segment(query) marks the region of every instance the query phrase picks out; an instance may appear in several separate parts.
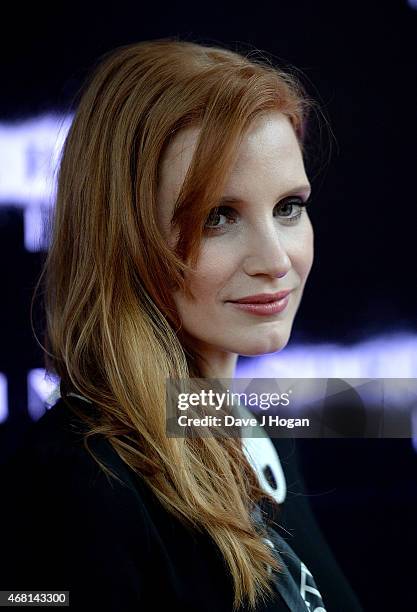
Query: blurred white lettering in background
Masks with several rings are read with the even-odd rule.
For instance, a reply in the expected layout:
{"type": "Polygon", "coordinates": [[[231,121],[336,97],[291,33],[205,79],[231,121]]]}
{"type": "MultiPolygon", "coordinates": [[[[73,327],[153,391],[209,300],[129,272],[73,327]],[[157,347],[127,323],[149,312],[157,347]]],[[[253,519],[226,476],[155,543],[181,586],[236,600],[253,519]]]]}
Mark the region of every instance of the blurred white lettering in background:
{"type": "Polygon", "coordinates": [[[0,206],[14,206],[24,209],[24,226],[25,246],[28,251],[46,250],[47,246],[44,234],[44,222],[54,201],[56,186],[56,172],[62,147],[72,120],[71,116],[45,115],[40,117],[19,122],[7,123],[0,123],[0,206]]]}

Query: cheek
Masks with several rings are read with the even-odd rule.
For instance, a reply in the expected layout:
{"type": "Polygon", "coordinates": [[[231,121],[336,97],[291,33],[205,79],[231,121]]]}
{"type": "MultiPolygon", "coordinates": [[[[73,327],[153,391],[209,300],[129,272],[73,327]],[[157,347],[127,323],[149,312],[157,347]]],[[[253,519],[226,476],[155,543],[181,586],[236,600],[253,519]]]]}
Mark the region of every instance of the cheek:
{"type": "Polygon", "coordinates": [[[237,253],[229,252],[229,249],[221,248],[213,242],[202,249],[194,273],[186,276],[186,282],[195,296],[197,301],[205,303],[215,301],[227,300],[229,296],[225,295],[226,287],[229,280],[233,275],[236,270],[238,263],[235,259],[237,253]]]}

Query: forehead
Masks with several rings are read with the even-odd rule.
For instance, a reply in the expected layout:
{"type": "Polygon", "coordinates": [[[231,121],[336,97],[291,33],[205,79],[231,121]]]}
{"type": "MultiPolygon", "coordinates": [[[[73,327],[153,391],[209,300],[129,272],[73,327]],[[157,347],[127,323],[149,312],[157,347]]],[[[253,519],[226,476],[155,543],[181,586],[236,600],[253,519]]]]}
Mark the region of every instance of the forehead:
{"type": "MultiPolygon", "coordinates": [[[[256,161],[271,159],[276,161],[297,155],[302,156],[294,130],[288,117],[278,111],[272,111],[256,118],[245,133],[239,148],[234,170],[238,170],[240,166],[256,161]]],[[[199,126],[193,126],[180,131],[168,145],[161,161],[161,179],[166,178],[166,174],[176,174],[184,178],[192,158],[197,142],[200,131],[199,126]]]]}
{"type": "Polygon", "coordinates": [[[252,123],[246,132],[238,151],[238,154],[234,170],[238,170],[240,166],[257,162],[281,162],[291,157],[298,157],[301,153],[295,133],[289,118],[281,113],[276,112],[272,112],[256,118],[252,123]]]}
{"type": "Polygon", "coordinates": [[[293,182],[300,184],[307,181],[302,154],[295,132],[288,117],[279,112],[272,112],[256,118],[247,131],[239,148],[236,161],[231,171],[227,186],[232,189],[239,189],[239,185],[245,184],[245,190],[248,185],[276,183],[283,186],[285,185],[290,189],[295,186],[293,182]]]}

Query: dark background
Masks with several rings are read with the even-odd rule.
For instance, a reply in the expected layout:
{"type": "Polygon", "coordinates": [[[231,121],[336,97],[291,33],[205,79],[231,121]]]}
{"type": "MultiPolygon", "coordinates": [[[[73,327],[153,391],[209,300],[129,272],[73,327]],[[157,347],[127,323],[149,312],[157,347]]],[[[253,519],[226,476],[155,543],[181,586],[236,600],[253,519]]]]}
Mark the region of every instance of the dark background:
{"type": "MultiPolygon", "coordinates": [[[[324,119],[313,128],[312,154],[307,169],[314,190],[310,212],[316,236],[316,258],[297,320],[292,341],[353,343],[381,333],[403,331],[414,333],[417,327],[416,270],[416,182],[415,161],[417,90],[417,13],[404,0],[339,2],[276,1],[266,4],[171,4],[119,3],[111,7],[87,2],[79,9],[72,2],[49,8],[12,6],[4,20],[1,47],[1,71],[0,122],[19,120],[55,110],[65,112],[98,56],[113,48],[134,41],[171,36],[239,49],[259,48],[298,70],[309,94],[318,100],[334,136],[329,137],[324,119]]],[[[335,442],[308,440],[299,442],[302,469],[315,514],[342,568],[367,610],[394,610],[417,609],[417,596],[415,592],[417,540],[416,455],[409,440],[339,440],[335,442]]],[[[29,319],[29,304],[44,254],[24,251],[22,217],[19,209],[0,207],[0,249],[3,292],[0,304],[0,370],[8,376],[10,418],[0,429],[1,458],[16,447],[29,420],[26,411],[26,371],[43,365],[41,352],[32,335],[29,319]]]]}

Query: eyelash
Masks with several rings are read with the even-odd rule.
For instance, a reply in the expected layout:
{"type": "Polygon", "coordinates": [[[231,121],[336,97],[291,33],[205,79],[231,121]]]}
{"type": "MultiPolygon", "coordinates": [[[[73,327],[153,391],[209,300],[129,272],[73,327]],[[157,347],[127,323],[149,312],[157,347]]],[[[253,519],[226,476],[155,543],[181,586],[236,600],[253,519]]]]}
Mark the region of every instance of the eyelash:
{"type": "MultiPolygon", "coordinates": [[[[229,219],[233,219],[232,223],[234,224],[237,212],[232,207],[226,206],[222,206],[211,210],[207,218],[205,227],[205,231],[212,233],[219,233],[228,223],[218,226],[209,227],[207,224],[212,215],[219,215],[227,217],[229,219]]],[[[299,207],[299,211],[296,215],[290,216],[285,216],[281,217],[284,221],[284,223],[288,225],[296,223],[300,218],[302,214],[302,209],[306,207],[311,202],[311,198],[305,201],[300,198],[289,198],[277,204],[275,208],[280,207],[284,205],[297,206],[299,207]]]]}

